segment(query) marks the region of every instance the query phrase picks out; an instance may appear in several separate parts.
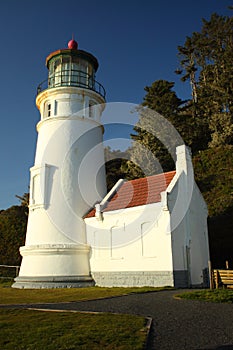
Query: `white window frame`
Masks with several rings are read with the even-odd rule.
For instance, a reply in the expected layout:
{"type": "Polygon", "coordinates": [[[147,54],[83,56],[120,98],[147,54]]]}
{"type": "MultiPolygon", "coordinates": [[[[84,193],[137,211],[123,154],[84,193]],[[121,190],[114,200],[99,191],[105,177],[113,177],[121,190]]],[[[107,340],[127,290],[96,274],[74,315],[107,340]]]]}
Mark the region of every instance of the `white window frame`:
{"type": "Polygon", "coordinates": [[[52,117],[53,108],[53,104],[52,101],[46,101],[44,104],[44,108],[43,119],[50,118],[52,117]]]}

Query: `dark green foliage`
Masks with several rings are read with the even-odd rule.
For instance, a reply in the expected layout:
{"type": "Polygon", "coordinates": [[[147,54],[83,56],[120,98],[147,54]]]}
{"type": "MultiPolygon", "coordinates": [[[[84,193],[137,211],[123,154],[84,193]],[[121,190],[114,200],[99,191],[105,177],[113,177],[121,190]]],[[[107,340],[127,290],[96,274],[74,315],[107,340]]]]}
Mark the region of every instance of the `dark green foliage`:
{"type": "Polygon", "coordinates": [[[193,159],[195,177],[199,187],[204,197],[208,204],[209,210],[209,216],[212,217],[224,214],[228,210],[233,207],[233,146],[227,145],[224,147],[220,147],[213,149],[213,148],[200,152],[193,159]]]}
{"type": "Polygon", "coordinates": [[[20,265],[21,258],[19,252],[19,247],[24,245],[26,230],[27,222],[27,218],[28,208],[24,206],[13,206],[6,210],[2,210],[0,213],[0,265],[20,265]]]}
{"type": "Polygon", "coordinates": [[[129,158],[129,156],[127,152],[123,152],[119,150],[113,150],[108,146],[109,147],[105,147],[104,152],[105,150],[105,162],[106,174],[107,190],[110,191],[111,189],[116,183],[119,179],[126,179],[127,175],[124,169],[126,163],[129,158]]]}
{"type": "Polygon", "coordinates": [[[179,132],[183,139],[185,144],[190,147],[193,155],[197,154],[201,150],[207,149],[211,138],[208,121],[207,119],[202,117],[202,115],[197,113],[197,111],[194,112],[193,107],[193,103],[189,100],[180,110],[174,123],[174,125],[179,132]]]}
{"type": "Polygon", "coordinates": [[[209,231],[209,239],[211,260],[214,268],[225,268],[225,261],[229,260],[229,266],[233,269],[233,186],[233,146],[227,145],[224,147],[212,148],[201,152],[193,158],[194,171],[197,183],[207,203],[209,212],[209,219],[208,223],[209,231]]]}
{"type": "Polygon", "coordinates": [[[176,93],[172,90],[174,87],[174,82],[169,82],[165,80],[159,80],[154,82],[153,82],[151,86],[147,86],[143,89],[147,92],[143,99],[142,106],[145,106],[161,114],[166,117],[172,122],[175,118],[180,106],[184,103],[182,100],[177,97],[176,93]]]}
{"type": "Polygon", "coordinates": [[[139,120],[134,129],[135,133],[130,136],[134,141],[133,146],[129,149],[130,159],[127,163],[127,173],[132,178],[141,177],[143,173],[148,176],[164,171],[168,171],[174,169],[175,151],[176,146],[184,143],[174,126],[178,114],[179,108],[183,103],[172,89],[174,87],[174,83],[163,80],[157,80],[149,87],[145,87],[146,94],[141,105],[137,110],[139,114],[139,120]]]}
{"type": "Polygon", "coordinates": [[[227,260],[230,268],[233,269],[233,233],[232,235],[233,229],[233,206],[224,211],[225,212],[214,217],[210,217],[208,221],[209,238],[210,252],[210,256],[213,268],[220,269],[225,269],[227,260]]]}
{"type": "MultiPolygon", "coordinates": [[[[184,46],[178,46],[180,61],[180,68],[175,72],[182,74],[181,81],[190,81],[192,96],[191,109],[193,116],[199,119],[198,124],[203,120],[205,133],[209,139],[209,147],[222,146],[226,144],[233,144],[233,72],[232,68],[233,54],[233,18],[212,14],[209,21],[203,19],[203,25],[200,32],[194,32],[191,37],[187,37],[184,46]]],[[[201,132],[204,140],[205,135],[201,132]]]]}

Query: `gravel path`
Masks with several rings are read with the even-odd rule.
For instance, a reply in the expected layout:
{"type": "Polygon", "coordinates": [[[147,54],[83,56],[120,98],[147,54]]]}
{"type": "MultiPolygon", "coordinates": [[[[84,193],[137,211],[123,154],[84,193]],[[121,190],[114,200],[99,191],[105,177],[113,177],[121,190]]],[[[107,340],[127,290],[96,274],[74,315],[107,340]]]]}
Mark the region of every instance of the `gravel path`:
{"type": "Polygon", "coordinates": [[[162,292],[154,292],[142,294],[135,294],[124,296],[98,300],[79,302],[52,304],[42,304],[30,305],[30,307],[65,310],[93,311],[123,313],[140,315],[153,317],[153,321],[148,349],[157,350],[207,350],[211,349],[220,350],[233,350],[233,304],[223,304],[211,303],[187,300],[179,300],[172,298],[178,291],[164,291],[162,292]]]}

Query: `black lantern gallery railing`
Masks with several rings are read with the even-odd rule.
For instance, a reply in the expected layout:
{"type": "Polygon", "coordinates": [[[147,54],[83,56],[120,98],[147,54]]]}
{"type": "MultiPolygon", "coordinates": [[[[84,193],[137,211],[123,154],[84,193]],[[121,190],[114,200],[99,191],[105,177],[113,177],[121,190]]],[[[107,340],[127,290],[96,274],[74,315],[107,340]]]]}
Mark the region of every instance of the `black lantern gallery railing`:
{"type": "Polygon", "coordinates": [[[37,89],[37,94],[38,94],[44,90],[47,89],[65,86],[69,86],[76,87],[93,90],[94,91],[99,94],[104,98],[105,98],[106,94],[106,92],[103,86],[98,82],[90,75],[82,71],[76,70],[62,70],[62,72],[57,72],[53,74],[50,75],[49,78],[40,83],[37,89]]]}

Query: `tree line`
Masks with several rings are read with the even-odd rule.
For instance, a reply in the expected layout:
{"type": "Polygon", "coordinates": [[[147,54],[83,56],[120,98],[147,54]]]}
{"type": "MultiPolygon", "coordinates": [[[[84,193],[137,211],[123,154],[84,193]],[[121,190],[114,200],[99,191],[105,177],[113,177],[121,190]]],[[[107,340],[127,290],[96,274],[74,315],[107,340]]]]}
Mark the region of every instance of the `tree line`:
{"type": "Polygon", "coordinates": [[[169,170],[174,167],[174,157],[172,157],[172,149],[183,142],[190,147],[194,156],[205,150],[233,145],[233,71],[232,67],[233,57],[233,18],[216,14],[211,15],[210,21],[203,19],[203,24],[200,32],[194,32],[191,37],[187,37],[183,46],[178,46],[178,54],[179,66],[174,73],[181,75],[181,82],[189,81],[191,96],[189,100],[181,100],[177,95],[174,89],[174,82],[163,80],[154,81],[151,86],[145,86],[146,93],[142,103],[138,108],[139,112],[139,120],[134,128],[134,132],[131,137],[134,142],[131,148],[127,150],[132,162],[123,161],[120,171],[124,172],[128,178],[140,177],[144,175],[138,164],[144,164],[143,159],[146,155],[148,167],[144,169],[148,174],[155,173],[157,169],[151,165],[149,154],[158,160],[164,171],[169,170]],[[171,129],[170,122],[182,137],[178,138],[174,132],[171,136],[171,129]],[[158,116],[150,111],[155,111],[160,114],[169,122],[158,120],[158,116]],[[149,150],[147,154],[142,149],[149,150]]]}
{"type": "MultiPolygon", "coordinates": [[[[182,82],[190,84],[190,99],[182,100],[176,95],[174,82],[160,79],[145,87],[145,95],[141,104],[138,108],[139,119],[131,135],[133,145],[121,155],[120,151],[113,151],[112,156],[118,155],[119,159],[112,159],[107,165],[117,178],[133,179],[175,169],[175,147],[183,143],[189,146],[192,152],[195,178],[208,205],[209,217],[209,235],[211,259],[214,267],[225,267],[225,260],[229,261],[233,270],[233,156],[233,18],[214,13],[209,20],[203,19],[200,32],[195,32],[186,39],[183,46],[178,46],[178,67],[174,73],[179,75],[182,82]]],[[[111,149],[108,149],[107,155],[111,155],[111,149]]]]}

